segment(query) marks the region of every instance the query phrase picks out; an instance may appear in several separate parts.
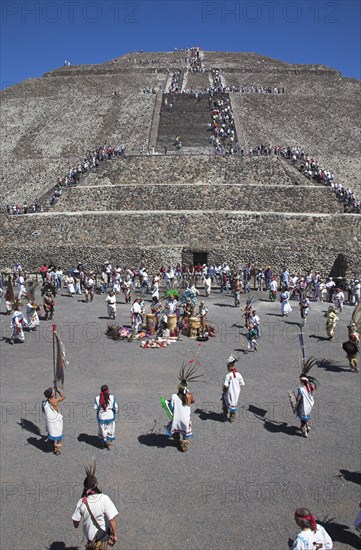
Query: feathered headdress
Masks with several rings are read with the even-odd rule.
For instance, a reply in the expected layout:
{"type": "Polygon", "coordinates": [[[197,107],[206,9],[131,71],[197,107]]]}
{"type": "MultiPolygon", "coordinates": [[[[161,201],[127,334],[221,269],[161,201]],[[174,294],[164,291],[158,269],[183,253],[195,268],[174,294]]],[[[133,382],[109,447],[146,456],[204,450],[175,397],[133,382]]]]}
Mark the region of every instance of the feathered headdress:
{"type": "Polygon", "coordinates": [[[195,375],[199,367],[200,363],[191,361],[188,365],[183,364],[179,372],[178,378],[180,382],[179,388],[186,390],[188,387],[188,382],[192,382],[201,377],[205,375],[202,374],[195,375]]]}
{"type": "Polygon", "coordinates": [[[316,389],[319,384],[318,380],[314,377],[309,375],[309,372],[312,368],[313,367],[318,364],[318,360],[313,358],[309,358],[305,363],[302,369],[300,377],[301,379],[303,378],[312,383],[316,389]]]}
{"type": "Polygon", "coordinates": [[[95,477],[96,467],[96,463],[94,458],[93,458],[91,463],[87,466],[85,468],[86,473],[86,477],[84,480],[84,487],[87,491],[88,490],[94,489],[97,485],[97,478],[95,477]]]}
{"type": "Polygon", "coordinates": [[[179,294],[178,290],[174,289],[169,289],[166,293],[166,295],[165,295],[167,299],[171,296],[169,295],[173,295],[176,300],[178,300],[179,296],[179,294]]]}
{"type": "Polygon", "coordinates": [[[191,302],[194,306],[197,305],[197,297],[196,293],[191,290],[193,289],[187,289],[183,295],[181,300],[181,304],[184,305],[186,302],[188,297],[189,299],[190,297],[191,302]]]}

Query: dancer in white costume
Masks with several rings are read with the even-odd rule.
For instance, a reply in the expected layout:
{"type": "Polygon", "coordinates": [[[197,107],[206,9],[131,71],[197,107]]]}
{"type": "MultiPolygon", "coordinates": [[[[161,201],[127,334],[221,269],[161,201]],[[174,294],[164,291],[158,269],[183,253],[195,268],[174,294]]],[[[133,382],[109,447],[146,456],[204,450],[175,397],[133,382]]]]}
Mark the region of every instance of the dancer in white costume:
{"type": "Polygon", "coordinates": [[[241,386],[245,385],[242,375],[236,370],[235,363],[239,359],[231,354],[228,359],[227,364],[227,368],[228,372],[223,383],[222,404],[223,402],[223,412],[230,422],[234,421],[236,417],[236,413],[238,409],[238,402],[241,391],[241,386]],[[227,417],[229,412],[229,418],[227,417]]]}
{"type": "Polygon", "coordinates": [[[182,452],[188,451],[190,444],[190,439],[193,435],[192,431],[191,410],[191,405],[195,402],[192,394],[189,389],[188,384],[203,375],[195,375],[198,368],[198,362],[193,367],[193,361],[190,366],[181,368],[178,378],[180,381],[178,388],[178,392],[173,394],[169,400],[161,398],[161,404],[166,411],[168,416],[171,420],[166,428],[166,434],[170,437],[177,443],[178,449],[182,452]]]}
{"type": "Polygon", "coordinates": [[[46,428],[48,441],[54,441],[54,454],[59,455],[61,454],[62,446],[62,441],[64,437],[63,432],[63,417],[59,410],[59,403],[65,399],[65,395],[57,389],[48,388],[44,393],[46,399],[42,403],[42,410],[45,417],[46,428]],[[60,397],[56,397],[56,393],[58,393],[60,397]]]}
{"type": "Polygon", "coordinates": [[[101,441],[102,445],[110,450],[110,449],[115,438],[115,418],[118,411],[118,404],[117,404],[114,396],[109,393],[109,389],[107,385],[102,385],[100,395],[95,398],[94,404],[94,408],[97,412],[98,428],[98,434],[101,441]]]}
{"type": "Polygon", "coordinates": [[[12,333],[9,341],[11,344],[16,343],[22,343],[25,341],[25,337],[23,327],[27,325],[27,322],[24,315],[22,311],[22,303],[20,300],[16,300],[13,304],[14,311],[11,320],[10,328],[12,329],[12,333]]]}

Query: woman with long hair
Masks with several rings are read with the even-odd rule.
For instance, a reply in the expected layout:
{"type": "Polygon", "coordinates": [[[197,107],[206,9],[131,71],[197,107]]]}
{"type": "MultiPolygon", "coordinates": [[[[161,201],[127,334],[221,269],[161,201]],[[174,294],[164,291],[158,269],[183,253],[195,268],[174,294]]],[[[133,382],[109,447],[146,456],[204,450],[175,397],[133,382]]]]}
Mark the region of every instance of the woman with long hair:
{"type": "Polygon", "coordinates": [[[98,428],[98,435],[103,446],[110,450],[112,443],[115,439],[115,419],[118,408],[118,404],[117,404],[114,396],[109,393],[109,389],[107,385],[103,385],[101,388],[100,395],[95,398],[94,404],[94,408],[97,412],[98,428]]]}

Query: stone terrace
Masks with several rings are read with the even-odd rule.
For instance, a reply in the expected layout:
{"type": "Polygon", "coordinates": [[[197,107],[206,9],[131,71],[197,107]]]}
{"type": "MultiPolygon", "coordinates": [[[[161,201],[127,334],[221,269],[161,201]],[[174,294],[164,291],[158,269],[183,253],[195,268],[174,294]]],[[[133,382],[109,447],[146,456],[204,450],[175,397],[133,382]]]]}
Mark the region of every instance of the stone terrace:
{"type": "Polygon", "coordinates": [[[270,264],[276,272],[286,265],[292,270],[303,271],[311,268],[329,272],[337,258],[346,256],[344,274],[351,275],[361,271],[359,241],[361,230],[361,216],[352,214],[294,214],[235,211],[170,211],[164,208],[160,211],[147,211],[143,208],[137,211],[107,212],[49,213],[35,215],[19,216],[14,222],[13,217],[4,217],[3,230],[0,236],[0,265],[9,268],[18,260],[29,269],[38,269],[39,259],[55,259],[59,265],[67,266],[76,257],[90,268],[96,268],[107,259],[114,265],[121,262],[134,266],[145,260],[150,273],[166,262],[177,263],[183,261],[184,250],[206,251],[210,262],[224,261],[225,257],[233,266],[248,261],[264,266],[270,264]],[[30,235],[36,242],[36,247],[29,247],[29,241],[23,237],[30,235]]]}
{"type": "Polygon", "coordinates": [[[201,183],[183,184],[173,184],[167,185],[134,185],[100,186],[72,188],[65,191],[56,206],[55,211],[115,211],[140,210],[145,207],[148,211],[167,209],[174,211],[181,210],[228,210],[284,212],[317,212],[321,213],[342,212],[342,207],[330,190],[324,187],[294,186],[268,186],[261,189],[259,185],[219,185],[215,184],[207,185],[201,183]]]}
{"type": "Polygon", "coordinates": [[[85,186],[96,185],[140,184],[139,185],[180,183],[184,184],[198,182],[218,184],[225,183],[229,185],[238,184],[271,185],[314,185],[301,174],[281,159],[273,157],[267,158],[263,157],[249,158],[231,157],[225,158],[208,155],[190,155],[177,154],[171,155],[130,156],[124,159],[103,162],[97,172],[88,175],[83,181],[85,186]]]}

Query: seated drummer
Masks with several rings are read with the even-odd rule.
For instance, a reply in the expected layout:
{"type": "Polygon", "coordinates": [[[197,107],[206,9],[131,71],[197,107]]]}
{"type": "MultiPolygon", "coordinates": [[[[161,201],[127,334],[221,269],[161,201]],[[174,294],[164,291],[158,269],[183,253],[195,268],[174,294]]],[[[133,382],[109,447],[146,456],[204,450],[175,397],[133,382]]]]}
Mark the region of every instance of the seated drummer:
{"type": "Polygon", "coordinates": [[[151,313],[155,315],[155,322],[156,328],[157,330],[160,324],[160,320],[161,312],[163,311],[163,307],[156,296],[154,296],[150,305],[151,313]]]}
{"type": "Polygon", "coordinates": [[[182,321],[188,321],[190,317],[193,317],[194,315],[194,306],[191,301],[191,298],[188,297],[186,300],[185,304],[181,307],[183,307],[183,313],[181,317],[182,321]]]}

